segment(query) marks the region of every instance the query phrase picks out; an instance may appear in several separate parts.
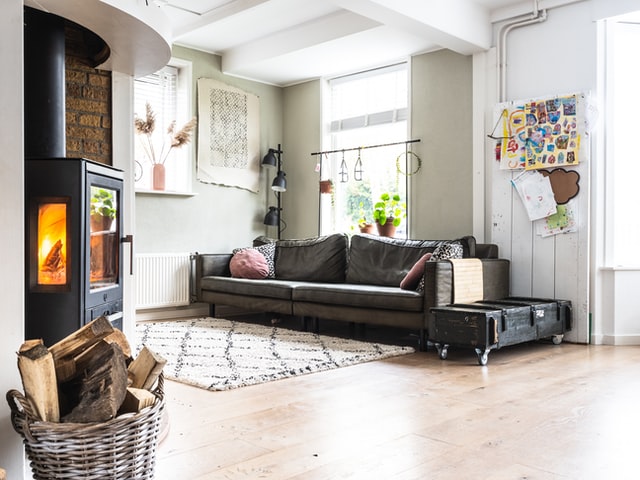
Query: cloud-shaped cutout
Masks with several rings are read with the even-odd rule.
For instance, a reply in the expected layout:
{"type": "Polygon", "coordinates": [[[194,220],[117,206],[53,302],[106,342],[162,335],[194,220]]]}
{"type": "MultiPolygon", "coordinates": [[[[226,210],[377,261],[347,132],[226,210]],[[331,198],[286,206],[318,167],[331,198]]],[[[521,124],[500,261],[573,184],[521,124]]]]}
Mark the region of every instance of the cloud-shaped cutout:
{"type": "Polygon", "coordinates": [[[579,173],[573,170],[569,171],[562,168],[558,168],[550,171],[543,170],[539,171],[545,176],[548,176],[553,190],[556,203],[561,205],[566,203],[577,195],[579,191],[579,183],[580,177],[579,173]]]}

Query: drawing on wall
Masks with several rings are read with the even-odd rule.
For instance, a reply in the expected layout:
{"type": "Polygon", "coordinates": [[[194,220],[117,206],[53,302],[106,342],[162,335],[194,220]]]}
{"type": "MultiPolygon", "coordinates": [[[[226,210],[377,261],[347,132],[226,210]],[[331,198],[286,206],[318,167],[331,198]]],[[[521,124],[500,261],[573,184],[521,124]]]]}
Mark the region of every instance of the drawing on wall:
{"type": "Polygon", "coordinates": [[[499,105],[500,116],[494,130],[499,129],[500,136],[489,135],[499,141],[495,151],[499,156],[501,169],[524,169],[529,170],[576,165],[579,164],[581,133],[584,129],[584,121],[581,114],[582,95],[573,94],[565,96],[519,102],[510,102],[499,105]]]}
{"type": "Polygon", "coordinates": [[[567,203],[562,205],[558,205],[556,213],[536,222],[536,233],[542,237],[546,237],[560,234],[576,232],[577,230],[577,224],[575,218],[573,206],[571,200],[567,203]]]}
{"type": "Polygon", "coordinates": [[[212,79],[199,79],[197,83],[198,92],[198,107],[200,118],[198,133],[198,158],[197,179],[202,182],[242,188],[254,192],[259,190],[260,161],[259,156],[259,97],[212,79]]]}
{"type": "Polygon", "coordinates": [[[529,171],[525,170],[510,181],[518,193],[524,205],[530,220],[539,220],[550,216],[557,212],[557,206],[549,178],[536,171],[529,171]]]}

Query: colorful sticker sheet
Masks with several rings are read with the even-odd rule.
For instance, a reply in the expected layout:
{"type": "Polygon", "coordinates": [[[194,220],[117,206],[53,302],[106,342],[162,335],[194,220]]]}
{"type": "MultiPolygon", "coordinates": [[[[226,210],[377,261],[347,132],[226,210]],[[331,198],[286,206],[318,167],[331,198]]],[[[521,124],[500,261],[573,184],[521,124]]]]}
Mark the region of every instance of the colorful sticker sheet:
{"type": "Polygon", "coordinates": [[[502,107],[498,125],[501,129],[498,147],[499,151],[501,169],[522,169],[531,170],[575,165],[579,164],[580,130],[578,117],[579,105],[579,98],[576,94],[548,99],[533,100],[519,104],[512,104],[502,107]]]}

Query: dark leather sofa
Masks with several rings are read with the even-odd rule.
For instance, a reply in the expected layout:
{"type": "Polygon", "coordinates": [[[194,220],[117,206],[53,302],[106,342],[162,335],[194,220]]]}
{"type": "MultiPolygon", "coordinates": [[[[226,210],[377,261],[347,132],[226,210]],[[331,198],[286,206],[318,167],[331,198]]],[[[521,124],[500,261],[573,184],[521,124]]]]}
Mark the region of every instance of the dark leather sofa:
{"type": "Polygon", "coordinates": [[[355,235],[350,239],[343,233],[306,239],[276,241],[274,261],[275,278],[256,279],[232,278],[229,265],[233,254],[197,254],[195,258],[195,301],[212,304],[235,306],[254,311],[296,316],[306,319],[328,319],[365,324],[391,326],[418,330],[421,350],[426,348],[428,328],[432,322],[431,307],[451,304],[453,296],[453,264],[445,260],[425,262],[424,291],[404,290],[399,287],[401,281],[418,260],[444,243],[458,242],[462,244],[464,257],[480,258],[482,263],[483,290],[485,299],[498,299],[509,295],[509,260],[498,258],[498,247],[492,244],[476,244],[475,237],[469,236],[454,240],[416,240],[394,239],[372,235],[355,235]]]}

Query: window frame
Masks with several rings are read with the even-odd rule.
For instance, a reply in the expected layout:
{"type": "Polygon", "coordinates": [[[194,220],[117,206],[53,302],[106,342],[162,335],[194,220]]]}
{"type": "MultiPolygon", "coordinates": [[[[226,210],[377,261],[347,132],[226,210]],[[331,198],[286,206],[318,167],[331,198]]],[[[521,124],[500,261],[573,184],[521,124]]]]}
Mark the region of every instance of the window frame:
{"type": "MultiPolygon", "coordinates": [[[[152,190],[150,181],[141,185],[135,178],[135,173],[139,168],[138,162],[140,162],[136,154],[137,148],[134,147],[134,155],[133,162],[135,189],[135,193],[166,195],[193,195],[193,182],[195,166],[194,147],[196,136],[195,130],[192,134],[192,141],[178,149],[174,149],[171,154],[176,161],[172,171],[167,168],[167,183],[170,179],[172,174],[178,173],[180,179],[173,189],[170,182],[165,190],[152,190]]],[[[177,73],[175,91],[176,125],[178,129],[193,117],[192,97],[192,73],[193,69],[191,61],[172,57],[165,67],[157,71],[167,68],[175,69],[177,73]]],[[[134,112],[136,103],[136,83],[139,79],[134,79],[133,90],[134,112]]],[[[156,131],[166,131],[168,125],[157,123],[156,131]]],[[[151,163],[146,162],[142,168],[149,173],[151,163]]],[[[138,137],[134,141],[138,143],[138,137]]]]}

